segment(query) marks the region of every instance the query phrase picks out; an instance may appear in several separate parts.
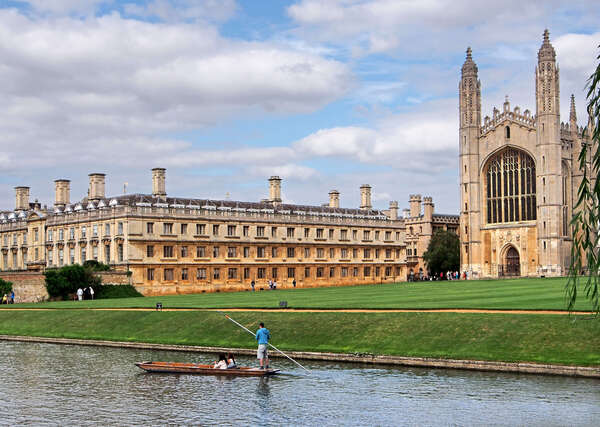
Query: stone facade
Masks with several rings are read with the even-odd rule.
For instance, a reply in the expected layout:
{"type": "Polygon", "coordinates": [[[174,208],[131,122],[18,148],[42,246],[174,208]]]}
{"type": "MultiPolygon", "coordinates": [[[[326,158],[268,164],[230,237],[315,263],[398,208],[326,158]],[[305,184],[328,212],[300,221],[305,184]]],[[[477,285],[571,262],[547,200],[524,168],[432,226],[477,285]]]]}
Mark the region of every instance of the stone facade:
{"type": "Polygon", "coordinates": [[[569,123],[560,122],[560,109],[559,70],[554,49],[550,43],[548,31],[545,31],[535,73],[536,97],[536,114],[518,107],[512,109],[507,97],[501,110],[494,108],[492,117],[481,118],[481,83],[478,78],[478,70],[469,47],[462,70],[459,93],[460,127],[459,132],[461,212],[460,216],[461,256],[461,270],[470,272],[472,278],[511,276],[559,276],[568,273],[572,236],[569,224],[582,174],[577,162],[582,145],[589,141],[578,124],[573,95],[571,101],[569,123]]]}
{"type": "Polygon", "coordinates": [[[328,203],[322,206],[290,205],[281,202],[281,178],[269,178],[269,198],[260,202],[223,201],[166,197],[165,169],[152,169],[152,194],[139,194],[105,197],[105,174],[90,173],[88,196],[74,203],[70,201],[70,180],[57,179],[54,208],[42,208],[38,202],[29,203],[29,187],[16,187],[16,210],[0,212],[0,270],[5,271],[42,271],[47,268],[96,260],[107,264],[122,274],[104,278],[103,283],[130,283],[145,295],[225,291],[249,289],[251,281],[255,281],[257,289],[266,288],[268,280],[276,280],[280,286],[291,287],[295,279],[297,287],[330,286],[390,282],[406,280],[409,272],[423,268],[422,255],[432,231],[441,224],[458,224],[458,216],[434,216],[432,198],[425,198],[425,213],[418,212],[410,218],[398,217],[398,202],[391,202],[389,211],[374,210],[371,205],[371,187],[365,184],[361,188],[361,208],[339,208],[339,191],[331,190],[328,203]],[[407,240],[417,249],[407,257],[407,240]],[[411,236],[407,239],[406,228],[409,223],[414,227],[411,236]]]}
{"type": "Polygon", "coordinates": [[[432,236],[439,230],[445,230],[454,232],[458,234],[459,223],[456,215],[443,215],[434,213],[434,204],[431,197],[423,197],[419,194],[409,196],[409,204],[410,208],[404,210],[404,219],[406,226],[406,246],[408,275],[413,274],[415,278],[420,278],[424,275],[428,274],[427,267],[422,257],[429,245],[432,236]]]}

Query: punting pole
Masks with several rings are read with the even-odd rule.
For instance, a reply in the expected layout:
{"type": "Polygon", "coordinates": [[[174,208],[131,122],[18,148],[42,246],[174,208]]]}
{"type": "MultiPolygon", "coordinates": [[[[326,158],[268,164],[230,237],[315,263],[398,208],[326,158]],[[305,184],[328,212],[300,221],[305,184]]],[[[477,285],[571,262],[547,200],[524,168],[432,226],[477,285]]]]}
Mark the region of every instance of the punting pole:
{"type": "MultiPolygon", "coordinates": [[[[280,353],[300,367],[309,373],[312,372],[303,366],[298,362],[273,345],[269,343],[268,344],[268,345],[278,352],[280,353]]],[[[223,312],[217,310],[219,313],[224,315],[227,319],[231,321],[235,324],[242,328],[255,337],[256,337],[256,334],[241,324],[230,317],[230,316],[223,312]]]]}

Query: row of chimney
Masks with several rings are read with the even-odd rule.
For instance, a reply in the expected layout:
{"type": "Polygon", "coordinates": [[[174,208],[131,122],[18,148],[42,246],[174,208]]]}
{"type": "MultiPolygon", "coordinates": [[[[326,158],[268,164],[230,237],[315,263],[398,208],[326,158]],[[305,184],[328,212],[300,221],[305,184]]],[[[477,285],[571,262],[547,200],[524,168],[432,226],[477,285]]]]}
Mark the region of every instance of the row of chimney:
{"type": "MultiPolygon", "coordinates": [[[[105,198],[105,179],[106,175],[103,173],[90,173],[89,178],[88,201],[98,201],[105,198]]],[[[55,199],[54,206],[57,208],[63,208],[70,203],[70,180],[66,179],[58,179],[54,181],[55,185],[55,199]]],[[[162,168],[154,168],[152,171],[152,195],[155,197],[166,197],[166,188],[165,183],[166,169],[162,168]]],[[[30,187],[24,186],[15,187],[16,203],[15,211],[24,211],[30,209],[31,205],[29,201],[30,193],[30,187]]]]}
{"type": "MultiPolygon", "coordinates": [[[[269,197],[268,201],[272,203],[277,204],[282,202],[281,195],[281,178],[278,176],[271,176],[269,179],[269,197]]],[[[363,184],[360,188],[361,200],[360,209],[368,210],[372,209],[371,194],[371,186],[367,184],[363,184]]],[[[329,202],[328,206],[332,208],[339,208],[340,194],[338,190],[333,189],[329,193],[329,202]]],[[[398,201],[391,201],[389,207],[389,217],[394,220],[398,219],[398,201]]]]}
{"type": "MultiPolygon", "coordinates": [[[[90,173],[89,178],[88,200],[97,202],[105,197],[105,173],[90,173]]],[[[55,198],[54,207],[63,208],[70,203],[70,180],[58,178],[55,182],[55,198]]],[[[166,168],[152,168],[152,197],[166,198],[166,188],[165,184],[166,174],[166,168]]],[[[31,208],[29,200],[31,187],[19,186],[15,188],[16,198],[16,211],[24,211],[31,208]]],[[[276,204],[282,203],[281,192],[281,177],[272,175],[269,179],[269,202],[276,204]]],[[[360,209],[372,210],[371,195],[371,185],[363,184],[360,188],[361,200],[360,209]]],[[[410,195],[410,216],[419,216],[415,212],[420,211],[421,195],[410,195]]],[[[329,193],[329,207],[339,208],[340,192],[332,189],[329,193]]],[[[398,218],[398,201],[391,201],[389,208],[390,218],[394,220],[398,218]]],[[[425,210],[429,205],[433,209],[431,198],[425,197],[425,210]]]]}

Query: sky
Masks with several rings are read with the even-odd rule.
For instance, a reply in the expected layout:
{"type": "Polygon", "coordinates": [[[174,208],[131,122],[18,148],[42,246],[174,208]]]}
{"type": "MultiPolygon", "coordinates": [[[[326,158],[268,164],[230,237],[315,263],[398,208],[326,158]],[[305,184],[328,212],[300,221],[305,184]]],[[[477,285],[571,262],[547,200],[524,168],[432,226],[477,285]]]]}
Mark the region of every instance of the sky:
{"type": "Polygon", "coordinates": [[[302,204],[327,204],[329,190],[338,189],[341,207],[359,207],[361,184],[371,184],[374,208],[386,209],[392,199],[407,207],[409,194],[432,195],[438,213],[458,214],[458,85],[466,48],[471,45],[482,86],[482,116],[488,115],[508,97],[512,105],[535,112],[534,71],[544,29],[548,27],[561,72],[561,119],[567,122],[570,95],[575,94],[579,125],[585,125],[585,82],[598,63],[600,1],[563,1],[389,0],[0,0],[0,209],[14,209],[14,186],[31,186],[31,199],[50,205],[54,202],[54,179],[71,179],[71,201],[79,200],[87,194],[89,173],[106,173],[107,196],[151,192],[151,168],[165,167],[168,196],[256,201],[268,197],[268,176],[281,176],[283,202],[302,204]]]}

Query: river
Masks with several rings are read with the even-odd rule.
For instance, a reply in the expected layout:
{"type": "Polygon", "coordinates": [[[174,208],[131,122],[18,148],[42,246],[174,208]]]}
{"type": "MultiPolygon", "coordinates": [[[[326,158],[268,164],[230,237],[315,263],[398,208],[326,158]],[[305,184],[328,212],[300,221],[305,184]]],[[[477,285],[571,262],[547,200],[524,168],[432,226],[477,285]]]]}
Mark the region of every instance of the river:
{"type": "MultiPolygon", "coordinates": [[[[585,426],[598,425],[600,418],[600,381],[591,379],[453,370],[362,366],[341,363],[301,362],[312,371],[309,376],[289,361],[275,359],[272,364],[286,373],[270,378],[241,378],[145,373],[132,364],[137,361],[150,360],[207,362],[215,356],[205,354],[0,341],[0,370],[2,377],[0,392],[0,424],[67,425],[158,425],[166,424],[207,425],[326,425],[394,426],[403,425],[505,425],[550,426],[554,425],[585,426]]],[[[255,359],[239,357],[238,365],[256,364],[255,359]]]]}

